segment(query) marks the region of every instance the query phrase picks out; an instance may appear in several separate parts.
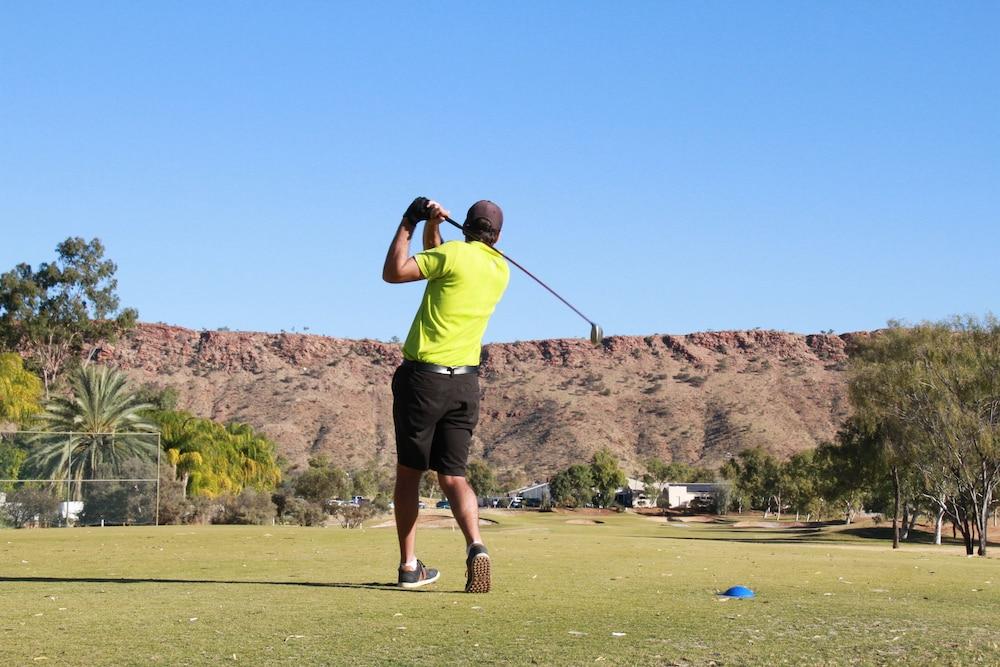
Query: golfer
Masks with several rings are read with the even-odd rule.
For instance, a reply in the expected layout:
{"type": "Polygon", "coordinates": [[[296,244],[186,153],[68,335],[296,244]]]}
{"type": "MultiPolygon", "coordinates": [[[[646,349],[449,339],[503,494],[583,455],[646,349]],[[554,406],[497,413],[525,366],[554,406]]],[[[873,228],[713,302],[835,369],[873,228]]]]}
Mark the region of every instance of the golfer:
{"type": "Polygon", "coordinates": [[[491,590],[490,558],[479,532],[477,496],[465,478],[470,441],[479,416],[479,389],[478,374],[482,338],[490,318],[510,279],[507,263],[493,248],[500,235],[503,219],[501,208],[489,201],[479,201],[470,208],[463,226],[464,241],[442,242],[439,225],[449,213],[437,203],[418,196],[406,210],[385,259],[382,279],[393,284],[427,279],[427,286],[403,347],[404,361],[392,377],[393,409],[398,464],[394,496],[394,508],[400,551],[398,582],[403,588],[416,588],[437,581],[440,572],[423,564],[415,555],[415,539],[421,477],[426,470],[433,469],[466,541],[466,591],[478,593],[491,590]],[[410,241],[418,223],[425,221],[422,251],[410,257],[410,241]]]}

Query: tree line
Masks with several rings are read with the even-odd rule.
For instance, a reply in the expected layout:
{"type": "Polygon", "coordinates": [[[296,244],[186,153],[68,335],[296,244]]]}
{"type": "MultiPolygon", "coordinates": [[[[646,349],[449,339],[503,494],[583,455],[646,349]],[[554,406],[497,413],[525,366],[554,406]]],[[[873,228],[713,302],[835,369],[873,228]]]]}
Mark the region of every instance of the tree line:
{"type": "Polygon", "coordinates": [[[726,507],[762,509],[767,514],[788,510],[818,519],[840,514],[849,523],[862,508],[891,517],[893,548],[906,539],[920,515],[933,519],[935,543],[940,544],[945,522],[962,538],[967,554],[986,555],[991,518],[995,521],[998,504],[996,493],[1000,480],[1000,322],[990,315],[982,319],[960,318],[911,326],[892,321],[886,329],[853,340],[849,348],[848,391],[853,413],[843,424],[835,440],[781,462],[759,449],[745,450],[724,465],[720,473],[729,483],[726,507]]]}
{"type": "MultiPolygon", "coordinates": [[[[105,258],[101,241],[70,237],[56,247],[56,259],[33,267],[25,262],[0,275],[0,424],[27,426],[44,432],[26,442],[0,441],[0,478],[36,477],[69,480],[73,499],[88,494],[87,478],[126,473],[141,479],[164,474],[147,470],[156,453],[145,433],[159,432],[167,493],[160,514],[172,520],[203,520],[211,511],[232,520],[261,520],[270,511],[289,518],[325,510],[318,489],[333,490],[326,500],[354,491],[387,505],[389,472],[374,464],[348,473],[319,458],[302,471],[283,476],[275,443],[245,424],[219,424],[176,409],[176,393],[154,387],[130,388],[124,374],[93,363],[98,349],[134,328],[139,313],[119,304],[115,263],[105,258]],[[44,431],[74,431],[72,443],[47,437],[44,431]],[[111,437],[106,434],[125,432],[136,435],[111,437]]],[[[644,477],[650,494],[668,481],[721,481],[714,503],[716,511],[759,509],[766,514],[789,512],[808,518],[842,517],[849,522],[863,509],[892,516],[894,547],[899,545],[919,513],[933,517],[938,543],[945,520],[961,533],[967,552],[986,555],[990,517],[997,509],[996,492],[1000,477],[1000,323],[992,316],[906,326],[895,322],[873,335],[855,337],[849,350],[849,397],[853,411],[834,440],[780,462],[761,449],[745,449],[717,470],[649,460],[644,477]]],[[[601,449],[588,464],[574,464],[550,478],[551,501],[567,506],[611,505],[626,477],[612,453],[601,449]]],[[[467,475],[479,496],[489,496],[502,485],[486,464],[473,461],[467,475]]],[[[433,493],[434,475],[425,476],[425,490],[433,493]]],[[[518,481],[508,475],[508,488],[518,481]]]]}

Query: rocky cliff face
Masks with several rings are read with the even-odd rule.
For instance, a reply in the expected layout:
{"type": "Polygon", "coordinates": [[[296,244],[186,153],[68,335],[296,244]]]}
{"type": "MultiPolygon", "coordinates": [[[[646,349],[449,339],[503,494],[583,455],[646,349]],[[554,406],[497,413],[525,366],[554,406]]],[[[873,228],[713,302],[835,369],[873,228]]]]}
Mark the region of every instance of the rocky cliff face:
{"type": "MultiPolygon", "coordinates": [[[[850,336],[802,335],[756,330],[637,337],[611,336],[598,348],[582,340],[547,340],[487,345],[483,354],[481,419],[471,454],[501,469],[518,470],[537,479],[575,462],[585,461],[597,448],[610,447],[633,472],[650,456],[714,466],[746,447],[760,445],[783,457],[833,437],[846,412],[845,348],[850,336]]],[[[100,351],[99,361],[123,368],[138,382],[174,387],[180,392],[180,406],[206,418],[250,423],[276,440],[283,456],[295,465],[321,452],[343,465],[360,466],[374,457],[393,461],[390,379],[401,358],[400,345],[369,340],[348,340],[302,334],[195,331],[164,325],[143,324],[126,340],[100,351]]]]}

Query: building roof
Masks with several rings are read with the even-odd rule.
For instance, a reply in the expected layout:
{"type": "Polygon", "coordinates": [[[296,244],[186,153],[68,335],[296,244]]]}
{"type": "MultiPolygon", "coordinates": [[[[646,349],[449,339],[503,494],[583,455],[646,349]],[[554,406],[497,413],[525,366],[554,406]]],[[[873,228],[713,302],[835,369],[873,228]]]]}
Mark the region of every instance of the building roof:
{"type": "Polygon", "coordinates": [[[523,487],[507,492],[507,496],[516,495],[521,495],[527,492],[545,487],[548,487],[548,482],[544,482],[540,483],[534,483],[527,486],[523,487]]]}

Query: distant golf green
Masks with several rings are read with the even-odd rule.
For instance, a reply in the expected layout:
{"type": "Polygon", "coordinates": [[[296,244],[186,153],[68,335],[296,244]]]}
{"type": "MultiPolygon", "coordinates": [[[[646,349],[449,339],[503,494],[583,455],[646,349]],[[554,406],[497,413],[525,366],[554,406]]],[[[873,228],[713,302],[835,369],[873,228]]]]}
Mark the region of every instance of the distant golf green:
{"type": "Polygon", "coordinates": [[[463,594],[464,564],[460,533],[445,527],[418,532],[418,556],[443,573],[436,586],[405,592],[394,587],[397,556],[394,530],[289,527],[187,526],[0,531],[0,665],[201,664],[614,664],[910,664],[996,662],[1000,657],[1000,562],[966,557],[960,546],[908,545],[894,553],[887,542],[854,536],[832,528],[817,530],[738,529],[730,525],[669,523],[630,514],[593,517],[559,513],[496,512],[484,533],[494,558],[494,591],[485,595],[463,594]],[[736,584],[748,585],[758,596],[752,600],[723,600],[714,594],[736,584]]]}

